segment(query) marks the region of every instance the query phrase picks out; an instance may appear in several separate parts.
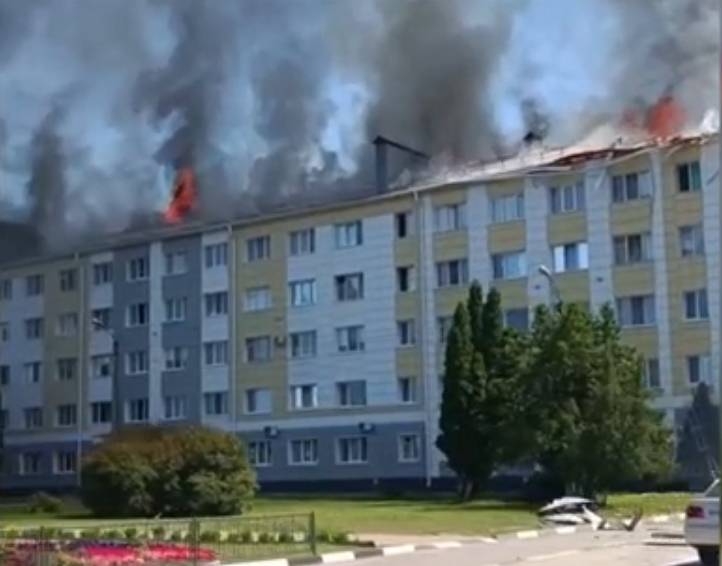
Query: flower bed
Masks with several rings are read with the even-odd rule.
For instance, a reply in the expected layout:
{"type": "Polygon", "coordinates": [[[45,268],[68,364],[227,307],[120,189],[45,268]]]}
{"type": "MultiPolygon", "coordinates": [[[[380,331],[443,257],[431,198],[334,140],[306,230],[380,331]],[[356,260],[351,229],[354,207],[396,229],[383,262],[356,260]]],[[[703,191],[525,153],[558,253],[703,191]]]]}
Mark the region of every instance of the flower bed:
{"type": "Polygon", "coordinates": [[[71,543],[53,542],[18,542],[5,544],[0,555],[0,563],[9,566],[35,566],[38,555],[47,554],[55,554],[58,566],[130,566],[160,564],[188,564],[192,563],[209,564],[217,561],[215,552],[209,549],[192,547],[184,544],[162,543],[155,543],[144,545],[136,545],[128,543],[75,542],[71,543]]]}

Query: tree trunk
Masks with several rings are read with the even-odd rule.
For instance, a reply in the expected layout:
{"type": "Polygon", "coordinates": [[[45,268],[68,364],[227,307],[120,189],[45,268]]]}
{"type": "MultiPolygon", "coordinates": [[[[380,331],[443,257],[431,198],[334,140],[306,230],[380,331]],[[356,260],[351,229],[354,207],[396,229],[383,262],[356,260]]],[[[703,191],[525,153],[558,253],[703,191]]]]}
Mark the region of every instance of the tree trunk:
{"type": "Polygon", "coordinates": [[[478,482],[472,479],[468,478],[460,478],[458,488],[458,493],[460,500],[465,502],[469,501],[475,496],[478,490],[478,482]]]}

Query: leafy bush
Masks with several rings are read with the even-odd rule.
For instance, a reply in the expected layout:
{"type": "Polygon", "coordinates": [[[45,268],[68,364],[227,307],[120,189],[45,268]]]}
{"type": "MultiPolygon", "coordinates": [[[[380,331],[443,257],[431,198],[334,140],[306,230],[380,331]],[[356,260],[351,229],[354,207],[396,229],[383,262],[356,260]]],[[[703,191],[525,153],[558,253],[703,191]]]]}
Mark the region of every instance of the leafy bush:
{"type": "Polygon", "coordinates": [[[206,543],[212,543],[220,541],[220,532],[216,531],[203,531],[200,536],[200,541],[206,543]]]}
{"type": "Polygon", "coordinates": [[[267,532],[264,532],[259,534],[258,538],[258,542],[261,543],[265,544],[273,542],[273,538],[271,534],[267,532]]]}
{"type": "Polygon", "coordinates": [[[347,545],[351,542],[349,534],[344,532],[341,532],[334,534],[331,542],[338,545],[347,545]]]}
{"type": "Polygon", "coordinates": [[[316,537],[317,541],[321,543],[332,543],[334,535],[330,531],[324,530],[318,530],[316,537]]]}
{"type": "Polygon", "coordinates": [[[170,535],[169,540],[173,542],[182,542],[184,539],[183,533],[180,531],[173,531],[170,535]]]}
{"type": "Polygon", "coordinates": [[[130,541],[135,540],[138,538],[138,532],[137,528],[133,527],[129,527],[124,530],[125,539],[130,540],[130,541]]]}
{"type": "Polygon", "coordinates": [[[110,540],[114,540],[122,538],[122,535],[120,531],[113,529],[105,531],[102,534],[102,538],[105,539],[110,540]]]}
{"type": "Polygon", "coordinates": [[[164,540],[165,538],[165,528],[161,526],[159,526],[152,529],[152,535],[153,539],[158,540],[164,540]]]}
{"type": "Polygon", "coordinates": [[[294,541],[293,533],[285,531],[279,534],[278,541],[281,543],[289,544],[287,543],[293,543],[294,541]]]}
{"type": "Polygon", "coordinates": [[[28,511],[31,513],[58,513],[62,507],[62,501],[59,499],[44,492],[37,492],[30,497],[27,506],[28,511]]]}
{"type": "Polygon", "coordinates": [[[243,444],[232,434],[201,427],[181,428],[146,427],[116,433],[86,457],[82,470],[83,485],[81,495],[84,504],[98,516],[153,516],[161,513],[165,516],[201,516],[239,514],[245,510],[245,501],[254,494],[256,486],[254,474],[247,461],[243,444]]]}

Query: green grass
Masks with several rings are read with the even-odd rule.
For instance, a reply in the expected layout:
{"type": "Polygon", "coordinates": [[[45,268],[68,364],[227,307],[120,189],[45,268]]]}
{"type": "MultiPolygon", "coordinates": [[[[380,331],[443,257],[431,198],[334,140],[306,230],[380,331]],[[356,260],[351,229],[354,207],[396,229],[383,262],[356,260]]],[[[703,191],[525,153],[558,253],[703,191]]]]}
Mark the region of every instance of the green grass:
{"type": "MultiPolygon", "coordinates": [[[[449,496],[438,495],[388,499],[371,496],[324,495],[320,496],[260,496],[253,501],[251,515],[265,515],[316,512],[317,529],[338,532],[384,534],[452,534],[465,535],[501,533],[512,530],[529,528],[537,525],[536,505],[519,502],[509,502],[493,499],[483,499],[461,504],[449,496]]],[[[63,510],[57,514],[31,514],[21,505],[0,505],[0,526],[16,526],[21,528],[31,525],[59,526],[66,525],[103,527],[104,522],[93,518],[76,500],[65,500],[63,510]]],[[[661,513],[682,512],[691,495],[683,493],[664,493],[660,494],[617,494],[609,496],[607,506],[602,513],[606,515],[629,515],[641,507],[646,516],[661,513]]]]}

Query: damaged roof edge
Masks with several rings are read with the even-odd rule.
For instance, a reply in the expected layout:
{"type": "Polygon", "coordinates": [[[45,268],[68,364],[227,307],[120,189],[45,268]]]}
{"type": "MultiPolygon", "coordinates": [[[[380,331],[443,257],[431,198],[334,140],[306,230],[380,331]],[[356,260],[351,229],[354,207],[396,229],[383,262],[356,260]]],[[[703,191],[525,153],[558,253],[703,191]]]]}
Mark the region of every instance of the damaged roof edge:
{"type": "Polygon", "coordinates": [[[414,193],[429,192],[485,182],[502,181],[532,175],[561,175],[577,171],[591,162],[604,161],[606,166],[647,153],[655,149],[681,145],[702,145],[718,140],[719,132],[681,136],[666,141],[648,141],[628,146],[612,146],[582,149],[577,147],[537,151],[535,155],[529,154],[509,159],[466,168],[463,172],[449,172],[406,187],[391,190],[385,193],[369,195],[324,205],[314,205],[222,221],[186,223],[180,226],[160,226],[149,229],[108,235],[93,245],[79,247],[61,252],[41,254],[19,260],[0,262],[0,269],[12,269],[50,261],[60,261],[141,244],[148,241],[169,240],[208,232],[253,226],[258,224],[289,219],[313,213],[326,213],[404,197],[414,193]],[[518,167],[509,167],[514,161],[518,167]]]}

